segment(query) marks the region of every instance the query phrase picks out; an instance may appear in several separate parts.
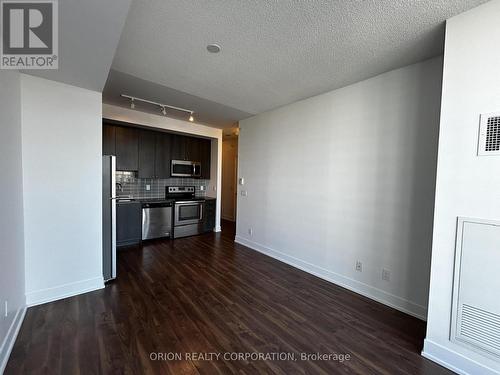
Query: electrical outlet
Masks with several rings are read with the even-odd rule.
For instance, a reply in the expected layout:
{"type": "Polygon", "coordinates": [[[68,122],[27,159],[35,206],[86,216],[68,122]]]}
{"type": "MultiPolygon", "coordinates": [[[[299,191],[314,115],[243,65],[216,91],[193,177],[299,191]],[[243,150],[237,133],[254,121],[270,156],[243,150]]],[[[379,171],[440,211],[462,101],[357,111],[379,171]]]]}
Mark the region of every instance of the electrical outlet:
{"type": "Polygon", "coordinates": [[[361,272],[362,272],[362,262],[360,261],[356,261],[355,268],[356,271],[361,272]]]}
{"type": "Polygon", "coordinates": [[[150,191],[151,189],[151,185],[150,184],[146,184],[145,188],[146,186],[146,191],[150,191]]]}
{"type": "Polygon", "coordinates": [[[6,299],[5,304],[5,312],[4,316],[7,317],[8,317],[8,302],[6,299]]]}
{"type": "Polygon", "coordinates": [[[241,196],[245,196],[245,198],[248,194],[246,190],[242,190],[241,192],[241,196]]]}
{"type": "Polygon", "coordinates": [[[382,269],[382,280],[386,281],[390,281],[391,279],[391,273],[390,271],[386,269],[382,269]]]}
{"type": "Polygon", "coordinates": [[[248,233],[251,237],[253,234],[253,228],[249,228],[248,231],[248,233]]]}

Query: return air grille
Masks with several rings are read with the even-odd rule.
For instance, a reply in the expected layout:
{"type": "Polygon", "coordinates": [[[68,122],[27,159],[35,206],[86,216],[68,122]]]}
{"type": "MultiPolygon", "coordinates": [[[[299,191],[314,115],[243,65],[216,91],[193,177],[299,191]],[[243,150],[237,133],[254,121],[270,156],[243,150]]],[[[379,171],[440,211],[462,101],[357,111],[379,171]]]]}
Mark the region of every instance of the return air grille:
{"type": "Polygon", "coordinates": [[[482,310],[466,304],[463,304],[461,313],[462,313],[460,324],[460,336],[464,339],[474,344],[478,345],[487,350],[494,349],[496,353],[500,353],[500,316],[496,314],[482,310]]]}
{"type": "Polygon", "coordinates": [[[500,113],[493,113],[491,114],[485,114],[481,115],[481,119],[479,137],[479,142],[478,155],[500,155],[500,113]]]}

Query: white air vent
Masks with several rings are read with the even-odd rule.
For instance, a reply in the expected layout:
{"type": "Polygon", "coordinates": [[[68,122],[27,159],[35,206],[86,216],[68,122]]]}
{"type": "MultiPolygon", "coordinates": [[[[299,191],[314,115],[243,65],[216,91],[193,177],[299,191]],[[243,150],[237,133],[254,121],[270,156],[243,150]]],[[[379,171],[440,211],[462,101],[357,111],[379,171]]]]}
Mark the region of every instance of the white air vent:
{"type": "Polygon", "coordinates": [[[478,155],[482,156],[487,155],[500,155],[500,112],[496,113],[485,114],[481,115],[479,137],[478,155]]]}
{"type": "Polygon", "coordinates": [[[498,297],[500,288],[500,275],[497,268],[500,263],[500,222],[487,220],[458,218],[455,265],[451,335],[451,340],[470,349],[493,358],[500,362],[500,301],[498,297]]]}

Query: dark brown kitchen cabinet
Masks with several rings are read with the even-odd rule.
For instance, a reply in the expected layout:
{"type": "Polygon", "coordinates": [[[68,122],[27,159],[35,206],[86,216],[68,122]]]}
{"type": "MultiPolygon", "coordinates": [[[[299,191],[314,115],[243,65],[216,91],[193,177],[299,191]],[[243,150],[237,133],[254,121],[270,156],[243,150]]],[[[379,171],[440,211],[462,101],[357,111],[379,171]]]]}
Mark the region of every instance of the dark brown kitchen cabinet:
{"type": "Polygon", "coordinates": [[[209,139],[201,139],[200,150],[201,156],[200,160],[202,165],[201,172],[201,178],[204,179],[210,179],[210,175],[211,169],[210,171],[211,163],[211,140],[209,139]]]}
{"type": "Polygon", "coordinates": [[[102,136],[103,146],[103,155],[115,155],[115,126],[108,124],[103,124],[103,131],[102,136]]]}
{"type": "Polygon", "coordinates": [[[140,243],[142,236],[142,207],[140,202],[136,201],[129,202],[118,202],[116,206],[116,241],[118,247],[140,243]]]}
{"type": "Polygon", "coordinates": [[[188,138],[187,136],[177,135],[173,135],[172,142],[171,152],[171,156],[172,160],[189,160],[188,155],[187,149],[188,147],[188,138]]]}
{"type": "Polygon", "coordinates": [[[139,142],[139,130],[135,128],[117,126],[115,129],[115,142],[116,164],[116,169],[120,171],[138,171],[139,142]]]}
{"type": "Polygon", "coordinates": [[[187,150],[186,155],[187,153],[188,160],[199,162],[201,162],[201,148],[203,139],[199,138],[192,137],[188,137],[187,144],[187,150]]]}
{"type": "Polygon", "coordinates": [[[136,171],[139,178],[146,178],[163,179],[170,178],[171,160],[185,160],[201,162],[201,179],[210,179],[211,153],[211,140],[207,139],[152,130],[130,126],[123,126],[109,120],[103,120],[103,155],[116,155],[116,169],[120,171],[136,171]]]}
{"type": "Polygon", "coordinates": [[[156,178],[170,178],[171,151],[172,134],[157,132],[156,135],[155,160],[155,172],[156,178]]]}
{"type": "Polygon", "coordinates": [[[156,132],[145,130],[139,130],[139,143],[138,166],[138,178],[156,178],[155,164],[156,150],[156,140],[157,136],[156,132]]]}

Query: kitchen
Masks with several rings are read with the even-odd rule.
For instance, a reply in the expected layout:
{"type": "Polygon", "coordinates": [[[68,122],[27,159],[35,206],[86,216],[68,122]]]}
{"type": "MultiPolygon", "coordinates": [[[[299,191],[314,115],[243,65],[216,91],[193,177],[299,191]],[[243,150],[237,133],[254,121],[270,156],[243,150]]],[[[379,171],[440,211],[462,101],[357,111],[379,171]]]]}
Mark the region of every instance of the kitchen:
{"type": "Polygon", "coordinates": [[[103,118],[102,133],[103,176],[103,270],[105,282],[116,278],[116,252],[129,246],[140,245],[143,241],[156,240],[169,240],[216,231],[216,187],[211,187],[212,157],[213,143],[217,144],[217,140],[193,135],[180,133],[133,123],[103,118]]]}

